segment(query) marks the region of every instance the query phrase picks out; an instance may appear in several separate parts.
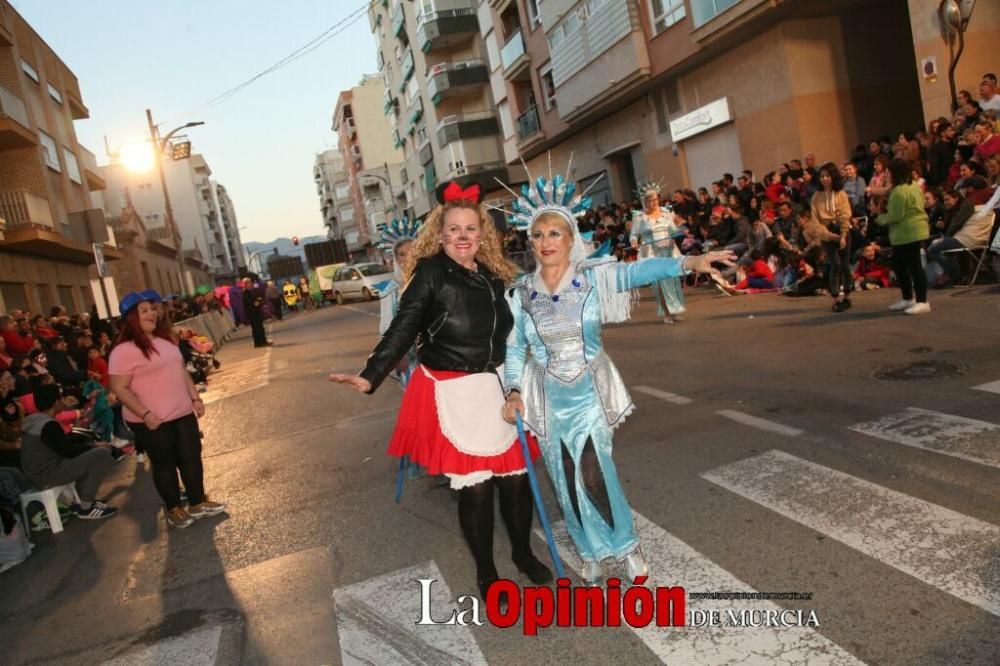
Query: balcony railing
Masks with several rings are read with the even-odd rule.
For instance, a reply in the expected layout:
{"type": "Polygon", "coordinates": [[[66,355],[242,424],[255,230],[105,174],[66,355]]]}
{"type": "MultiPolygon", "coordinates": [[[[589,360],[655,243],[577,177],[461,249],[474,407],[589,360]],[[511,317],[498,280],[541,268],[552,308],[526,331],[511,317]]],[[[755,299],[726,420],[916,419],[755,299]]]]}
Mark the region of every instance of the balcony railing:
{"type": "Polygon", "coordinates": [[[401,87],[400,91],[405,90],[405,84],[408,82],[414,71],[414,57],[411,49],[407,49],[406,53],[401,63],[401,71],[404,87],[401,87]]]}
{"type": "Polygon", "coordinates": [[[492,111],[466,113],[447,116],[439,121],[437,128],[438,145],[441,148],[458,139],[497,135],[500,130],[496,117],[492,111]]]}
{"type": "Polygon", "coordinates": [[[47,200],[32,194],[23,188],[11,190],[0,191],[0,216],[6,220],[8,231],[20,226],[40,226],[54,230],[54,225],[50,206],[47,200]]]}
{"type": "Polygon", "coordinates": [[[478,164],[466,165],[451,169],[445,176],[445,180],[449,180],[460,177],[468,176],[490,171],[494,171],[504,169],[506,165],[501,161],[478,164]]]}
{"type": "Polygon", "coordinates": [[[501,50],[501,63],[505,72],[511,68],[520,58],[526,54],[523,38],[520,30],[516,30],[511,36],[504,45],[501,50]]]}
{"type": "Polygon", "coordinates": [[[427,77],[427,92],[435,106],[444,98],[447,91],[465,86],[485,84],[489,82],[489,73],[484,61],[476,59],[463,61],[441,63],[428,70],[427,77]]]}
{"type": "Polygon", "coordinates": [[[31,130],[26,109],[25,103],[10,91],[4,87],[0,85],[0,118],[8,117],[16,121],[27,129],[31,130]]]}
{"type": "Polygon", "coordinates": [[[416,18],[417,43],[424,52],[429,52],[437,48],[449,48],[464,42],[480,31],[474,3],[470,1],[466,7],[461,7],[428,11],[421,9],[416,18]]]}
{"type": "Polygon", "coordinates": [[[538,111],[536,106],[531,106],[516,119],[517,133],[519,141],[524,141],[539,132],[540,126],[538,111]]]}
{"type": "Polygon", "coordinates": [[[392,29],[393,35],[398,37],[403,32],[405,25],[405,16],[403,3],[400,3],[395,9],[392,15],[392,29]]]}

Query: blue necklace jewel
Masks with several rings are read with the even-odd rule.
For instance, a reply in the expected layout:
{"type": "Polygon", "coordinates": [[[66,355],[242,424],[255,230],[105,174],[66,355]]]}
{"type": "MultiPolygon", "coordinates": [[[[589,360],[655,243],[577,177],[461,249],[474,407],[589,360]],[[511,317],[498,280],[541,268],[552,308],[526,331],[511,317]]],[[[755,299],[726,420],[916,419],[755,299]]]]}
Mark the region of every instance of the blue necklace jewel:
{"type": "Polygon", "coordinates": [[[573,278],[571,282],[572,285],[576,288],[580,288],[581,284],[577,278],[573,278]]]}
{"type": "Polygon", "coordinates": [[[556,294],[551,297],[553,302],[558,302],[560,297],[558,296],[560,295],[556,294]]]}
{"type": "Polygon", "coordinates": [[[532,291],[530,295],[530,299],[533,300],[534,300],[537,298],[538,294],[538,292],[536,291],[532,291]]]}

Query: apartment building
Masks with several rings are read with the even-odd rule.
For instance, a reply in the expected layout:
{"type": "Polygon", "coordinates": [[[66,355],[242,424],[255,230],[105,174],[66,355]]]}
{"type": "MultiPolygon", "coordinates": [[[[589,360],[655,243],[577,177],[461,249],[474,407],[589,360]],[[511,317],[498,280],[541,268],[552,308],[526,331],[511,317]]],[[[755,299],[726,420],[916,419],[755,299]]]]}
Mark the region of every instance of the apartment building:
{"type": "Polygon", "coordinates": [[[343,171],[347,177],[347,197],[351,203],[352,212],[346,219],[342,214],[339,219],[342,236],[350,253],[356,258],[375,258],[376,254],[373,244],[378,239],[378,227],[394,216],[401,216],[406,206],[404,188],[407,175],[403,166],[403,153],[396,141],[391,137],[383,110],[384,88],[382,78],[377,75],[365,75],[357,86],[339,94],[333,117],[332,129],[338,133],[338,146],[342,159],[343,171]]]}
{"type": "Polygon", "coordinates": [[[490,85],[490,58],[480,32],[480,17],[476,0],[423,0],[419,2],[384,0],[371,5],[368,19],[377,45],[377,59],[384,86],[383,110],[390,123],[393,142],[403,150],[404,164],[402,175],[407,208],[411,216],[423,217],[435,203],[434,190],[440,182],[459,178],[466,183],[476,182],[488,192],[500,190],[495,179],[508,180],[508,168],[503,150],[501,130],[490,85]]]}
{"type": "Polygon", "coordinates": [[[350,198],[347,172],[345,168],[344,159],[339,149],[330,149],[316,155],[313,170],[313,176],[317,191],[323,223],[327,230],[327,237],[332,240],[338,240],[343,238],[341,222],[346,210],[350,209],[349,216],[353,222],[353,203],[350,198]]]}
{"type": "MultiPolygon", "coordinates": [[[[823,2],[756,0],[482,0],[479,5],[480,26],[492,66],[490,77],[503,132],[504,159],[511,165],[521,155],[533,171],[546,171],[549,152],[555,168],[564,168],[571,151],[574,155],[574,178],[585,185],[603,174],[602,182],[592,190],[597,203],[630,199],[637,182],[650,177],[665,180],[670,187],[707,186],[721,174],[749,168],[761,175],[779,164],[811,152],[825,159],[847,159],[856,144],[870,137],[921,127],[926,119],[947,113],[946,75],[920,76],[917,62],[933,56],[941,73],[947,70],[947,47],[938,33],[934,3],[917,0],[828,0],[823,2]]],[[[981,73],[996,70],[995,55],[988,55],[1000,34],[1000,3],[979,3],[967,34],[967,51],[957,72],[963,87],[974,91],[981,73]]]]}
{"type": "MultiPolygon", "coordinates": [[[[89,118],[75,74],[6,0],[0,0],[0,312],[16,308],[46,313],[57,303],[74,312],[85,311],[94,303],[89,271],[95,260],[88,227],[74,214],[91,208],[91,193],[105,187],[93,154],[77,142],[73,121],[89,118]]],[[[108,243],[104,251],[105,259],[119,259],[121,253],[108,243]]]]}
{"type": "Polygon", "coordinates": [[[241,238],[240,229],[233,202],[226,189],[221,183],[213,181],[215,188],[220,220],[226,242],[228,254],[231,258],[232,268],[239,274],[245,273],[247,263],[241,238]]]}

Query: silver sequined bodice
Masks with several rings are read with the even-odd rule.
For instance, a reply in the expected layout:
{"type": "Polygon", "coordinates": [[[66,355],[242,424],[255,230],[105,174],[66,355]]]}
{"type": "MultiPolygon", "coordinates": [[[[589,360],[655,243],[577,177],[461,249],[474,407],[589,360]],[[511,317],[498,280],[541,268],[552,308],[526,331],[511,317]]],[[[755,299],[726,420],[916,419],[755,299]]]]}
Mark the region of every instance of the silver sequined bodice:
{"type": "Polygon", "coordinates": [[[548,353],[548,372],[563,381],[569,382],[576,378],[587,366],[585,355],[583,328],[583,309],[590,287],[583,275],[577,275],[569,288],[554,296],[532,290],[528,294],[529,303],[525,304],[525,309],[530,311],[538,332],[548,353]]]}

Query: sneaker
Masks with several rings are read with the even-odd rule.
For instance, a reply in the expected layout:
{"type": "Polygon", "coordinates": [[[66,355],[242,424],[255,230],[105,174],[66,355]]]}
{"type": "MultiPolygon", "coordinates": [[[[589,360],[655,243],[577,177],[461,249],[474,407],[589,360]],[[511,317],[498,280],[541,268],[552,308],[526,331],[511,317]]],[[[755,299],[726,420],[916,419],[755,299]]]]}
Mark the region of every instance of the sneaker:
{"type": "Polygon", "coordinates": [[[30,518],[30,529],[34,532],[52,529],[46,515],[45,511],[40,511],[30,518]]]}
{"type": "Polygon", "coordinates": [[[669,316],[667,316],[663,318],[663,323],[666,324],[670,325],[674,324],[676,320],[669,316]]]}
{"type": "Polygon", "coordinates": [[[905,310],[915,305],[915,300],[907,300],[903,299],[896,302],[890,305],[888,309],[894,311],[905,310]]]}
{"type": "Polygon", "coordinates": [[[924,303],[918,302],[904,310],[905,314],[914,315],[929,313],[931,310],[929,303],[923,302],[924,303]]]}
{"type": "Polygon", "coordinates": [[[82,519],[89,520],[97,520],[112,517],[117,513],[117,509],[109,506],[94,502],[89,509],[84,509],[81,505],[77,504],[73,505],[73,509],[76,515],[82,519]]]}
{"type": "Polygon", "coordinates": [[[187,511],[188,515],[194,519],[199,519],[208,516],[216,515],[224,511],[226,507],[225,503],[214,502],[209,500],[207,495],[202,502],[198,504],[189,507],[187,511]]]}
{"type": "Polygon", "coordinates": [[[165,517],[168,526],[179,529],[185,528],[194,523],[194,518],[192,518],[182,506],[178,506],[166,512],[165,517]]]}
{"type": "Polygon", "coordinates": [[[598,587],[602,585],[604,573],[600,563],[596,561],[584,561],[581,575],[584,582],[587,586],[598,587]]]}
{"type": "Polygon", "coordinates": [[[139,465],[143,465],[146,460],[146,454],[142,452],[137,452],[135,456],[136,463],[139,465]]]}

